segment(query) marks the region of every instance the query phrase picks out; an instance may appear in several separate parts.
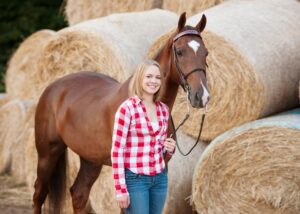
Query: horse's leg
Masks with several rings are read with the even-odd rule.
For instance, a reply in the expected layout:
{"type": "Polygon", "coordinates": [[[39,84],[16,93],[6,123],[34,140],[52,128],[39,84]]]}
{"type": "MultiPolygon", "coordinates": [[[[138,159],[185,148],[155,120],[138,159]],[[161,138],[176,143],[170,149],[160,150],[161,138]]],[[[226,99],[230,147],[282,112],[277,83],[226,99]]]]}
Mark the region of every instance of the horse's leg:
{"type": "Polygon", "coordinates": [[[80,169],[73,185],[70,190],[72,197],[72,202],[73,206],[74,214],[81,214],[85,213],[86,204],[88,200],[89,194],[92,186],[98,177],[102,167],[102,165],[97,165],[82,158],[80,158],[80,169]]]}
{"type": "Polygon", "coordinates": [[[37,178],[34,186],[35,190],[33,198],[34,205],[34,213],[36,214],[41,213],[41,208],[47,196],[49,190],[48,188],[51,177],[57,165],[60,158],[64,158],[66,147],[65,145],[62,141],[58,140],[56,142],[46,143],[44,145],[42,149],[42,152],[39,152],[38,160],[37,173],[37,178]]]}

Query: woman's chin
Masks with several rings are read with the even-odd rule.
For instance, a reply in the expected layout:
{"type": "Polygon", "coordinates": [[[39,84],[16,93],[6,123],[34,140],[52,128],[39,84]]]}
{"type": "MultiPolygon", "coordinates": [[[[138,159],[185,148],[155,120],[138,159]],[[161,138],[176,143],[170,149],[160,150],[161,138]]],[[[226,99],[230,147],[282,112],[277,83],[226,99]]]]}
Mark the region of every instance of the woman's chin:
{"type": "Polygon", "coordinates": [[[145,93],[153,95],[159,91],[156,89],[150,89],[148,90],[144,90],[145,93]]]}

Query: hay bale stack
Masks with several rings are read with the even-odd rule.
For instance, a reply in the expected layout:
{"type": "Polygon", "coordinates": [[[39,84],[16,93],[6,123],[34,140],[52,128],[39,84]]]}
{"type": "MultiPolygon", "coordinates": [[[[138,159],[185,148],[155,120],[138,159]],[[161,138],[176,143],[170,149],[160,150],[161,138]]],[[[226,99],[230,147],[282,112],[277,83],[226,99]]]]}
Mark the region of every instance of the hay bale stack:
{"type": "Polygon", "coordinates": [[[114,13],[141,11],[148,10],[156,8],[161,8],[162,0],[139,0],[138,2],[135,0],[119,0],[115,1],[107,0],[87,0],[83,1],[79,0],[67,0],[65,11],[68,22],[71,25],[91,19],[93,19],[104,16],[110,15],[114,13]]]}
{"type": "Polygon", "coordinates": [[[5,78],[6,90],[7,94],[12,97],[26,99],[32,99],[33,90],[33,81],[38,72],[37,67],[37,59],[40,55],[44,47],[51,37],[55,36],[55,32],[51,30],[41,30],[34,33],[23,41],[15,52],[10,59],[8,63],[8,67],[5,78]]]}
{"type": "Polygon", "coordinates": [[[120,81],[122,81],[129,77],[137,64],[144,58],[149,47],[156,37],[165,32],[177,23],[177,15],[173,13],[156,9],[146,12],[141,12],[122,14],[118,14],[94,20],[89,21],[61,30],[46,46],[39,60],[38,65],[40,73],[36,80],[38,94],[52,81],[64,75],[80,71],[94,71],[104,73],[113,77],[120,81]]]}
{"type": "MultiPolygon", "coordinates": [[[[168,164],[168,194],[163,212],[165,214],[192,214],[193,210],[190,204],[190,197],[192,193],[192,181],[194,169],[202,153],[208,144],[202,143],[204,142],[199,142],[192,152],[187,156],[182,156],[177,149],[174,155],[168,164]]],[[[184,153],[187,153],[194,144],[195,143],[195,139],[189,137],[182,133],[177,134],[179,146],[184,153]]]]}
{"type": "Polygon", "coordinates": [[[192,192],[193,190],[192,200],[198,213],[267,213],[286,213],[291,214],[300,212],[300,178],[299,174],[300,170],[300,108],[295,110],[283,113],[272,117],[251,122],[237,128],[231,130],[218,137],[207,147],[197,165],[194,174],[192,192]]]}
{"type": "Polygon", "coordinates": [[[0,143],[1,141],[0,148],[0,173],[6,173],[11,172],[12,166],[12,160],[14,155],[20,155],[19,152],[16,152],[16,143],[18,139],[23,133],[23,126],[27,121],[27,115],[31,105],[31,102],[29,101],[18,99],[10,99],[4,104],[0,107],[0,143]]]}
{"type": "Polygon", "coordinates": [[[163,9],[172,11],[177,13],[178,14],[182,14],[180,13],[186,12],[188,16],[190,16],[198,13],[209,8],[219,4],[223,2],[225,0],[192,0],[188,1],[182,0],[164,0],[163,3],[163,9]]]}
{"type": "MultiPolygon", "coordinates": [[[[204,124],[202,135],[202,141],[209,141],[229,129],[247,122],[298,106],[298,81],[300,77],[300,56],[298,52],[300,45],[300,31],[295,27],[300,19],[300,5],[295,1],[291,0],[285,1],[275,0],[229,1],[205,11],[208,22],[203,38],[209,51],[208,62],[209,67],[207,72],[208,78],[208,85],[211,95],[211,99],[208,105],[208,112],[204,124]]],[[[184,124],[184,132],[196,138],[203,110],[192,109],[192,117],[184,124]]],[[[185,94],[181,91],[177,98],[173,111],[176,124],[184,117],[186,107],[185,94]]],[[[189,18],[187,23],[193,26],[200,20],[202,13],[189,18]]],[[[149,51],[149,57],[156,55],[154,50],[160,47],[163,42],[158,40],[149,51]]],[[[171,35],[171,31],[162,38],[163,39],[171,35]]]]}
{"type": "MultiPolygon", "coordinates": [[[[4,145],[9,155],[9,164],[7,168],[6,167],[6,172],[10,172],[17,180],[21,182],[25,182],[28,187],[31,196],[33,196],[34,190],[34,183],[36,179],[37,171],[37,152],[35,147],[34,126],[34,116],[36,107],[36,103],[32,101],[26,100],[13,100],[8,103],[6,107],[10,109],[6,115],[3,126],[7,126],[12,127],[5,131],[7,133],[4,140],[4,145]],[[18,114],[21,108],[23,112],[21,116],[18,114]]],[[[66,196],[65,205],[62,213],[68,214],[73,212],[69,190],[71,179],[75,179],[75,175],[74,177],[67,177],[69,186],[66,189],[66,196]]],[[[47,204],[45,209],[47,212],[47,204]]],[[[2,126],[1,129],[2,132],[2,126]]]]}

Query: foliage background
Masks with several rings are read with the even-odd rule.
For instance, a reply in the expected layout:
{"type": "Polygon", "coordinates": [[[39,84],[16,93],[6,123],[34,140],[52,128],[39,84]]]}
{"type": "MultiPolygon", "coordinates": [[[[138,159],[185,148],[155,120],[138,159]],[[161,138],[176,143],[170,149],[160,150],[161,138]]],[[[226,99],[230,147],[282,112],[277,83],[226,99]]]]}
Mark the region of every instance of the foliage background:
{"type": "Polygon", "coordinates": [[[8,61],[21,42],[33,33],[41,29],[50,29],[56,31],[68,25],[64,17],[63,11],[65,2],[62,0],[0,0],[0,48],[1,52],[0,57],[0,92],[4,92],[5,88],[4,79],[8,61]]]}

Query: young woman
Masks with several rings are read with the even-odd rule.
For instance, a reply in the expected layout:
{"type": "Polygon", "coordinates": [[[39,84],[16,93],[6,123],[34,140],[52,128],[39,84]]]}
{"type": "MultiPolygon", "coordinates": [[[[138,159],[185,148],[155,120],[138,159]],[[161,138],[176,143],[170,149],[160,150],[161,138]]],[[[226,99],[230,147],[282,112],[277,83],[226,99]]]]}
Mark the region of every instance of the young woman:
{"type": "Polygon", "coordinates": [[[120,208],[126,208],[125,213],[130,214],[161,214],[166,198],[168,183],[167,173],[165,168],[164,155],[173,155],[175,148],[175,142],[172,138],[167,138],[167,132],[169,116],[169,110],[167,106],[159,100],[163,90],[163,74],[161,73],[159,64],[156,61],[148,60],[141,63],[138,67],[131,80],[129,88],[129,98],[124,102],[120,106],[116,113],[115,118],[113,134],[113,143],[111,153],[114,182],[115,180],[116,198],[117,202],[120,208]]]}

